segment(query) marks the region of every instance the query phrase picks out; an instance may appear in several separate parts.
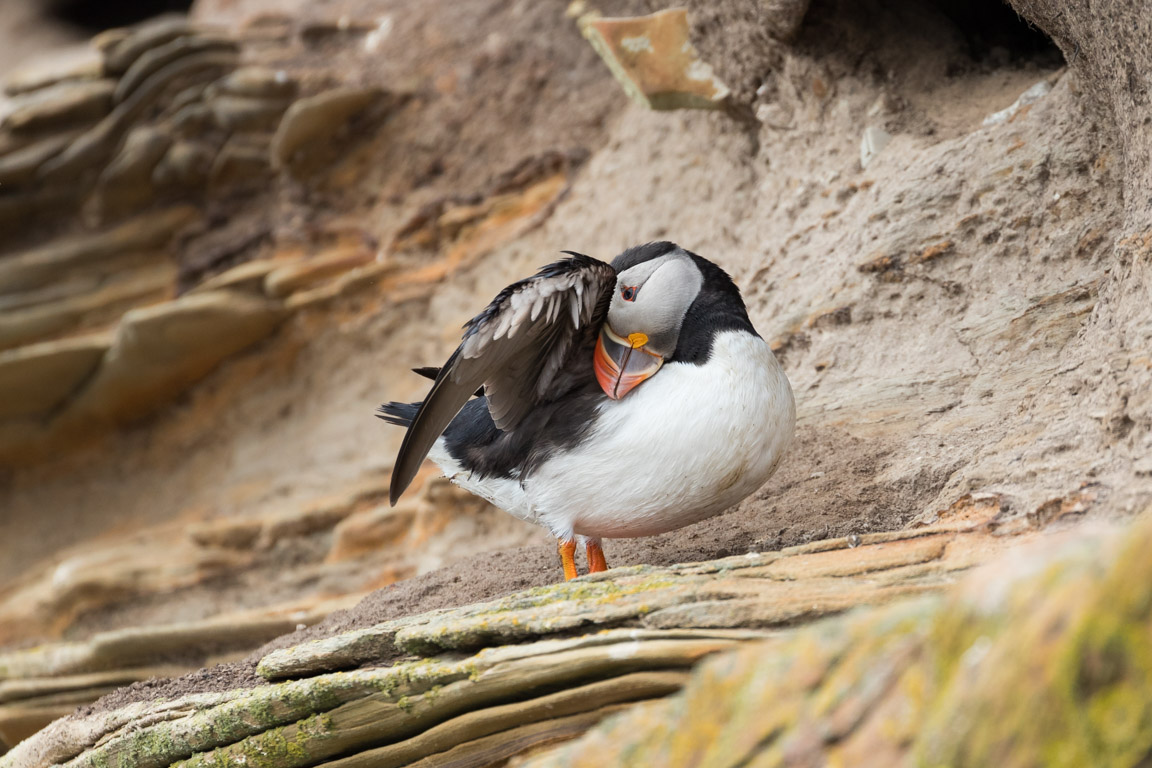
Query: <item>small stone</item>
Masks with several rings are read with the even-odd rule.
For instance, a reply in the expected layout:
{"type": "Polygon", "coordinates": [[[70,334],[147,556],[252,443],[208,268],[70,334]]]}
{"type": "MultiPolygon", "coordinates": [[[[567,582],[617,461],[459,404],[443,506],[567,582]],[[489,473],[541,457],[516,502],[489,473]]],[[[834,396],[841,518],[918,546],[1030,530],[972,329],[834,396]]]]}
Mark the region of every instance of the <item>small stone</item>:
{"type": "Polygon", "coordinates": [[[43,132],[95,122],[110,112],[112,104],[112,94],[116,84],[110,80],[94,80],[92,81],[64,82],[26,95],[17,100],[0,125],[15,132],[43,132]]]}
{"type": "Polygon", "coordinates": [[[1041,99],[1053,89],[1051,85],[1046,79],[1036,83],[1019,96],[1017,100],[1008,107],[986,117],[983,122],[983,126],[987,127],[1001,124],[1011,121],[1021,109],[1041,99]]]}
{"type": "Polygon", "coordinates": [[[357,88],[349,87],[334,89],[296,101],[286,112],[273,138],[271,148],[272,165],[277,168],[291,166],[298,153],[304,154],[310,146],[322,146],[354,117],[382,97],[384,92],[377,88],[357,88]]]}
{"type": "Polygon", "coordinates": [[[641,17],[619,18],[584,18],[580,25],[583,33],[629,95],[642,106],[657,110],[686,108],[714,109],[721,107],[730,90],[714,75],[710,66],[700,60],[689,39],[689,28],[686,9],[676,8],[641,17]]]}
{"type": "Polygon", "coordinates": [[[0,353],[0,419],[44,416],[61,404],[92,372],[111,344],[111,334],[104,333],[86,337],[46,342],[0,353]]]}
{"type": "Polygon", "coordinates": [[[875,158],[888,144],[892,139],[891,134],[877,126],[870,126],[863,132],[860,148],[860,163],[862,168],[866,169],[875,158]]]}
{"type": "Polygon", "coordinates": [[[268,336],[284,318],[286,312],[278,304],[233,292],[217,291],[185,296],[172,302],[132,311],[124,315],[113,346],[88,387],[79,395],[71,412],[80,420],[94,418],[119,423],[136,421],[152,412],[208,373],[224,360],[268,336]]]}
{"type": "Polygon", "coordinates": [[[374,258],[374,254],[367,250],[359,247],[337,249],[298,263],[282,267],[268,274],[264,284],[265,292],[272,297],[283,297],[301,289],[329,279],[359,266],[370,263],[374,258]]]}

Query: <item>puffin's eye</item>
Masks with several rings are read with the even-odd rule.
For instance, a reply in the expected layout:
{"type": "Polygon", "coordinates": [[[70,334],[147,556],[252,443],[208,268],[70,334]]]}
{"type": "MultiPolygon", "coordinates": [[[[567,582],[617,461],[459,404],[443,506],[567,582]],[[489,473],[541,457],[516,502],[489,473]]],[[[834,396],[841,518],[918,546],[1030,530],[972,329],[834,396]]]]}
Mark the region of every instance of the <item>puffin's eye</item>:
{"type": "Polygon", "coordinates": [[[634,302],[638,289],[638,288],[634,286],[623,286],[621,290],[621,296],[625,301],[634,302]]]}

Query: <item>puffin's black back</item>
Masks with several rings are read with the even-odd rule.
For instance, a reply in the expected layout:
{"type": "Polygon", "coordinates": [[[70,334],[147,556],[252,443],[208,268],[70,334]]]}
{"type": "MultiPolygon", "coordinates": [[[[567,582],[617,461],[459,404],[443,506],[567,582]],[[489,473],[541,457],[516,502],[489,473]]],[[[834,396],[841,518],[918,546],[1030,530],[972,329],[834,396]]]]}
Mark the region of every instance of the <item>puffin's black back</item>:
{"type": "MultiPolygon", "coordinates": [[[[669,362],[681,362],[702,365],[707,362],[716,333],[729,330],[743,330],[758,336],[749,318],[738,287],[724,270],[712,262],[690,251],[683,250],[693,260],[703,275],[703,283],[699,294],[688,310],[681,329],[677,347],[669,362]]],[[[665,255],[679,248],[675,243],[660,240],[629,248],[612,260],[612,266],[618,274],[637,265],[665,255]]]]}

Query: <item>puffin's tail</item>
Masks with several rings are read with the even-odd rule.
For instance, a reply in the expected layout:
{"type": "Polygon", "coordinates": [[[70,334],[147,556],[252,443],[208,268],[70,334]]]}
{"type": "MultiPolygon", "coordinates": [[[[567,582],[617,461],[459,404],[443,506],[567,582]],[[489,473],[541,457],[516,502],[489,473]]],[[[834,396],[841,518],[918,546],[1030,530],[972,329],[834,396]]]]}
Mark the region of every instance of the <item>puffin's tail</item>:
{"type": "Polygon", "coordinates": [[[377,409],[376,416],[391,424],[404,427],[409,427],[414,419],[422,403],[406,403],[390,402],[382,405],[377,409]]]}

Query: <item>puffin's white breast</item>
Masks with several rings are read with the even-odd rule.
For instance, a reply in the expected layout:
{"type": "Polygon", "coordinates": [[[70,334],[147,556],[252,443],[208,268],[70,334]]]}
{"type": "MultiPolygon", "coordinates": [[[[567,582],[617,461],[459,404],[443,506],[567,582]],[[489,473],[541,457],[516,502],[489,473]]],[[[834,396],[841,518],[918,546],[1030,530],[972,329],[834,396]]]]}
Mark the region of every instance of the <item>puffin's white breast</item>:
{"type": "Polygon", "coordinates": [[[553,456],[522,483],[532,516],[561,537],[577,534],[598,537],[636,537],[666,532],[717,514],[756,490],[771,476],[793,436],[795,421],[794,399],[787,379],[765,341],[741,330],[718,333],[707,364],[670,363],[624,398],[604,403],[590,436],[576,449],[553,456]]]}

